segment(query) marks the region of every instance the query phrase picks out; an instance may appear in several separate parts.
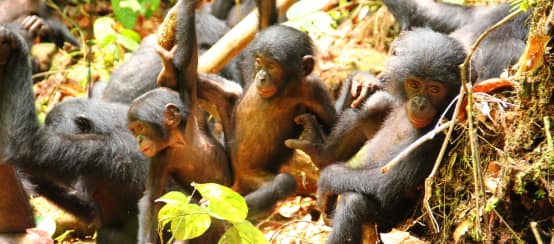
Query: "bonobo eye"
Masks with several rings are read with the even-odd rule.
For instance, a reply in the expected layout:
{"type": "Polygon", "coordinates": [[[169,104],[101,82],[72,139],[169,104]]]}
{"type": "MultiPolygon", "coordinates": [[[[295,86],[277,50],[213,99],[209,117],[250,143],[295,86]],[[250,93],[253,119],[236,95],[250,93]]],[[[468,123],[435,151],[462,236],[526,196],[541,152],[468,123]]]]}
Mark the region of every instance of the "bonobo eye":
{"type": "Polygon", "coordinates": [[[429,87],[428,91],[433,94],[437,94],[441,92],[441,91],[440,87],[433,85],[429,87]]]}
{"type": "Polygon", "coordinates": [[[408,79],[407,82],[408,83],[408,87],[414,90],[419,90],[419,85],[420,85],[418,81],[413,79],[408,79]]]}
{"type": "Polygon", "coordinates": [[[262,60],[261,62],[260,58],[256,57],[255,60],[255,68],[258,69],[259,69],[260,65],[261,67],[262,60]]]}
{"type": "Polygon", "coordinates": [[[90,133],[92,130],[92,121],[85,116],[83,115],[81,115],[76,118],[75,119],[74,121],[76,125],[79,130],[79,133],[90,133]]]}

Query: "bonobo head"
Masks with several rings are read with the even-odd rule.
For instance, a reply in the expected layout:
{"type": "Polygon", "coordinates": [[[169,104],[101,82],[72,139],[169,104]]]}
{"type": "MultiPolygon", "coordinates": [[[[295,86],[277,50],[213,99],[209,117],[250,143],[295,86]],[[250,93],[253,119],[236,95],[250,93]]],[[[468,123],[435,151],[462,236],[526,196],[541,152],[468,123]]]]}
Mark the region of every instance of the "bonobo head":
{"type": "Polygon", "coordinates": [[[423,128],[429,126],[438,117],[459,91],[461,77],[459,67],[466,57],[466,53],[462,45],[455,39],[429,29],[418,28],[412,31],[404,32],[400,36],[392,45],[392,53],[387,68],[383,73],[383,77],[388,85],[390,92],[406,103],[406,108],[410,121],[415,128],[423,128]]]}
{"type": "Polygon", "coordinates": [[[253,55],[254,65],[252,75],[259,94],[263,98],[271,98],[289,82],[297,82],[302,80],[313,71],[314,66],[313,49],[312,41],[308,35],[300,31],[290,27],[284,26],[271,26],[258,34],[256,38],[251,45],[249,55],[253,55]]]}
{"type": "Polygon", "coordinates": [[[167,88],[156,88],[136,98],[131,104],[128,113],[128,128],[135,136],[140,149],[147,157],[153,157],[168,147],[171,143],[171,137],[170,132],[175,129],[179,130],[185,125],[187,117],[189,113],[189,109],[181,100],[177,92],[167,88]]]}

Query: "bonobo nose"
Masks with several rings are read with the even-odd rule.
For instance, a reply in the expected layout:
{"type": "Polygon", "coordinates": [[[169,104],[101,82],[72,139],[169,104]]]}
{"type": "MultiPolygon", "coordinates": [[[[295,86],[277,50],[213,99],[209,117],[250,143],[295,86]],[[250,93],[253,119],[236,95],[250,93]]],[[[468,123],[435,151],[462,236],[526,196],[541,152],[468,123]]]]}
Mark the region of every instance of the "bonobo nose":
{"type": "Polygon", "coordinates": [[[426,99],[423,99],[419,97],[414,97],[411,101],[412,107],[413,107],[419,110],[424,110],[427,105],[426,99]]]}

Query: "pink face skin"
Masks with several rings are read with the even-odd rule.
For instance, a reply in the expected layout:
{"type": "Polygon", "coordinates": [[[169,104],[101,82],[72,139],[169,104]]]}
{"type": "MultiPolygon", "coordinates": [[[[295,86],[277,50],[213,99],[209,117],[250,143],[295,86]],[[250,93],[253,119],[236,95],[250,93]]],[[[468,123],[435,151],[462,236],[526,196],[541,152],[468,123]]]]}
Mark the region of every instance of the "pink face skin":
{"type": "Polygon", "coordinates": [[[166,148],[167,142],[155,135],[154,131],[149,124],[141,121],[133,121],[128,124],[129,130],[134,134],[138,144],[139,148],[144,155],[148,157],[153,157],[161,151],[166,148]]]}

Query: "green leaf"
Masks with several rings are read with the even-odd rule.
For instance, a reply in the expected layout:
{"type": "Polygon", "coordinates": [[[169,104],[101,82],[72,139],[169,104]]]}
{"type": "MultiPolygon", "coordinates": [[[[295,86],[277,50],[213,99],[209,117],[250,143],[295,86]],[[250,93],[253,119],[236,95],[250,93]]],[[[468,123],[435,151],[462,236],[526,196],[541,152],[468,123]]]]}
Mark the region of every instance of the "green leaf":
{"type": "Polygon", "coordinates": [[[246,219],[248,212],[248,208],[244,199],[241,195],[229,188],[218,184],[212,183],[208,183],[204,184],[194,184],[193,186],[197,189],[204,199],[208,201],[208,205],[210,213],[213,217],[220,219],[231,221],[238,221],[246,219]]]}
{"type": "Polygon", "coordinates": [[[113,29],[112,26],[115,22],[112,18],[108,17],[99,17],[94,23],[93,30],[95,39],[99,41],[97,42],[102,46],[104,46],[110,41],[106,39],[111,39],[115,40],[116,36],[115,38],[116,33],[113,29]]]}
{"type": "Polygon", "coordinates": [[[47,232],[49,236],[51,236],[55,233],[56,229],[56,223],[52,217],[48,216],[36,216],[35,218],[36,228],[47,232]]]}
{"type": "Polygon", "coordinates": [[[269,243],[267,239],[264,237],[263,233],[248,221],[246,220],[245,220],[237,222],[233,222],[233,227],[236,228],[240,237],[240,243],[259,244],[269,243]]]}
{"type": "Polygon", "coordinates": [[[185,204],[190,202],[191,197],[186,195],[181,192],[175,191],[170,191],[154,201],[157,202],[162,202],[167,204],[168,205],[180,205],[185,204]]]}
{"type": "Polygon", "coordinates": [[[160,0],[142,0],[141,3],[142,9],[141,7],[141,12],[145,17],[149,17],[159,8],[160,4],[160,0]]]}
{"type": "Polygon", "coordinates": [[[140,36],[135,32],[131,30],[125,29],[123,29],[118,36],[118,43],[119,43],[127,49],[131,51],[132,51],[136,50],[139,46],[140,36]]]}
{"type": "Polygon", "coordinates": [[[175,239],[180,240],[186,240],[198,237],[199,236],[206,232],[206,230],[210,227],[211,221],[211,217],[206,211],[206,210],[195,204],[185,204],[184,209],[178,217],[174,217],[171,222],[171,230],[175,239]]]}
{"type": "Polygon", "coordinates": [[[221,238],[219,239],[218,244],[233,244],[240,243],[241,239],[237,228],[233,227],[229,228],[227,230],[221,238]]]}
{"type": "Polygon", "coordinates": [[[131,29],[136,25],[138,15],[138,11],[140,11],[140,6],[136,0],[111,0],[113,11],[117,20],[125,26],[126,28],[131,29]],[[138,4],[138,9],[136,8],[138,4]]]}
{"type": "Polygon", "coordinates": [[[323,8],[327,3],[327,1],[315,0],[302,0],[297,2],[290,7],[286,13],[286,17],[290,20],[299,19],[303,17],[311,14],[318,11],[322,10],[323,8]]]}

